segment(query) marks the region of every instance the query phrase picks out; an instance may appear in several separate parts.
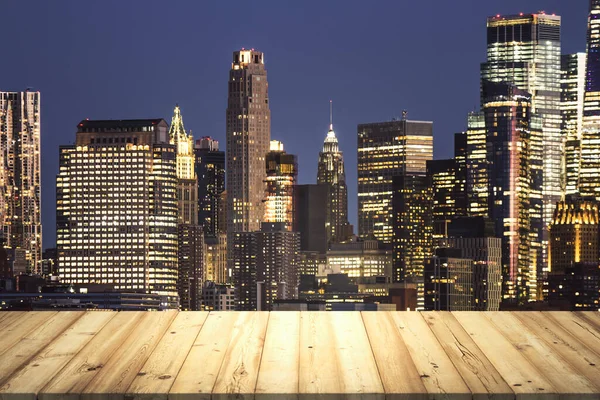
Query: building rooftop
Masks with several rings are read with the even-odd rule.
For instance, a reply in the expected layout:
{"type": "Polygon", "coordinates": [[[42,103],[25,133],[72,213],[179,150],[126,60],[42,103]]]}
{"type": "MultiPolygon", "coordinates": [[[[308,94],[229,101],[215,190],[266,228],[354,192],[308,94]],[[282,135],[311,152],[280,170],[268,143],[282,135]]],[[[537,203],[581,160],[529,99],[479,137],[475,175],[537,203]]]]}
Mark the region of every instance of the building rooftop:
{"type": "Polygon", "coordinates": [[[120,120],[88,120],[86,119],[81,121],[78,125],[78,130],[87,129],[97,130],[108,129],[136,128],[149,127],[147,126],[159,125],[162,121],[166,126],[166,121],[163,119],[142,119],[120,120]]]}

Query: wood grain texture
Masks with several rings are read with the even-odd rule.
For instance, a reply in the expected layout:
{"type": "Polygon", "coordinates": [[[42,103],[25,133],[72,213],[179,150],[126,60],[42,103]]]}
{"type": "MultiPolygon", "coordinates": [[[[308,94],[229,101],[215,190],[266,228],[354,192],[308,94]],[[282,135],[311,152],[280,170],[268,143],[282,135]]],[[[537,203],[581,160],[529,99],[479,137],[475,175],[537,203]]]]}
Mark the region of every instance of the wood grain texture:
{"type": "Polygon", "coordinates": [[[11,375],[7,381],[0,388],[0,397],[10,393],[12,399],[35,400],[40,389],[59,371],[114,317],[114,313],[97,312],[84,314],[51,343],[40,351],[36,356],[11,375]]]}
{"type": "Polygon", "coordinates": [[[301,314],[300,366],[299,387],[300,397],[306,399],[385,399],[385,393],[362,319],[360,313],[336,312],[307,312],[301,314]]]}
{"type": "Polygon", "coordinates": [[[514,399],[514,393],[498,372],[480,349],[451,313],[427,312],[422,314],[441,346],[452,362],[473,394],[475,398],[487,398],[492,395],[496,399],[514,399]]]}
{"type": "Polygon", "coordinates": [[[11,318],[3,328],[0,334],[0,357],[5,352],[9,350],[24,337],[54,316],[58,312],[54,311],[38,311],[29,313],[21,312],[16,313],[11,312],[12,315],[6,318],[11,318]]]}
{"type": "Polygon", "coordinates": [[[270,399],[276,396],[282,400],[298,399],[299,379],[300,322],[300,314],[293,312],[270,313],[264,346],[262,353],[255,393],[255,399],[270,399]]]}
{"type": "Polygon", "coordinates": [[[240,315],[236,312],[211,312],[207,318],[169,392],[169,399],[188,399],[209,400],[229,344],[235,331],[243,330],[244,328],[241,324],[240,315]]]}
{"type": "Polygon", "coordinates": [[[23,315],[27,315],[22,311],[3,311],[1,312],[0,313],[0,332],[5,328],[7,327],[15,321],[20,320],[23,315]]]}
{"type": "Polygon", "coordinates": [[[395,326],[399,331],[420,374],[423,383],[432,398],[443,399],[449,396],[455,399],[471,399],[471,392],[459,373],[420,313],[414,312],[392,312],[392,316],[395,326]]]}
{"type": "Polygon", "coordinates": [[[51,381],[38,393],[39,400],[56,400],[69,399],[74,400],[79,398],[84,389],[108,362],[111,356],[128,337],[146,312],[120,312],[111,320],[104,327],[79,353],[75,355],[69,363],[53,377],[51,381]]]}
{"type": "Polygon", "coordinates": [[[557,390],[529,360],[508,340],[502,334],[483,313],[475,312],[454,312],[452,313],[492,364],[519,398],[535,399],[552,398],[558,399],[557,390]]]}
{"type": "Polygon", "coordinates": [[[61,311],[0,314],[0,343],[10,347],[0,347],[0,400],[37,400],[48,400],[105,399],[136,400],[249,399],[274,400],[395,399],[539,399],[600,398],[600,313],[578,312],[453,312],[271,312],[147,312],[61,311]]]}
{"type": "Polygon", "coordinates": [[[528,312],[526,313],[514,313],[512,314],[536,336],[545,342],[553,351],[559,355],[572,367],[580,374],[586,377],[589,381],[595,385],[596,392],[600,392],[600,357],[588,348],[585,343],[580,341],[561,326],[554,323],[541,312],[528,312]]]}
{"type": "Polygon", "coordinates": [[[126,338],[112,355],[106,364],[83,390],[81,398],[88,399],[103,398],[102,394],[108,393],[115,394],[110,398],[122,398],[132,382],[178,313],[171,311],[166,312],[148,312],[144,314],[130,335],[126,338]]]}
{"type": "Polygon", "coordinates": [[[180,312],[173,321],[171,325],[127,390],[127,399],[167,399],[169,391],[206,319],[208,312],[180,312]]]}
{"type": "Polygon", "coordinates": [[[587,346],[592,351],[597,355],[600,356],[600,332],[594,326],[584,319],[580,318],[576,313],[560,312],[545,312],[544,314],[547,318],[551,319],[553,323],[557,324],[566,330],[587,346]]]}
{"type": "Polygon", "coordinates": [[[31,360],[36,354],[69,328],[75,321],[83,316],[85,312],[67,311],[59,313],[52,313],[49,319],[45,320],[41,325],[37,325],[36,328],[26,334],[17,342],[2,354],[2,362],[0,362],[0,382],[3,384],[20,368],[31,360]]]}
{"type": "Polygon", "coordinates": [[[216,381],[212,391],[211,399],[253,399],[255,391],[269,316],[269,313],[257,312],[240,312],[235,331],[232,337],[226,352],[216,381]]]}
{"type": "Polygon", "coordinates": [[[512,345],[522,354],[527,358],[529,362],[537,368],[543,375],[555,387],[562,398],[566,398],[570,394],[575,394],[573,398],[580,398],[593,396],[595,392],[595,387],[588,379],[581,375],[566,362],[566,360],[552,350],[546,343],[533,333],[514,316],[505,312],[489,312],[484,315],[512,345]]]}
{"type": "Polygon", "coordinates": [[[390,312],[362,312],[361,314],[373,353],[387,399],[429,399],[427,390],[404,342],[393,320],[390,312]]]}

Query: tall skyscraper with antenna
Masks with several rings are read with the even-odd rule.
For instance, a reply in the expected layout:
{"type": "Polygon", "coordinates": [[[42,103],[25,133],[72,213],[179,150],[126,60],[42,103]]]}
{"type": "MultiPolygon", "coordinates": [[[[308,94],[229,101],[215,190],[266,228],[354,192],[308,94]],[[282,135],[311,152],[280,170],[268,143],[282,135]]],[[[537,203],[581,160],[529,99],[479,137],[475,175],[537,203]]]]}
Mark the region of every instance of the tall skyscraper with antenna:
{"type": "Polygon", "coordinates": [[[333,129],[333,124],[332,101],[330,101],[330,121],[329,130],[324,141],[323,150],[319,153],[319,157],[317,179],[317,183],[326,185],[328,189],[326,226],[328,243],[336,243],[346,240],[352,233],[352,228],[348,221],[348,212],[347,189],[344,166],[343,154],[339,149],[338,140],[333,129]]]}

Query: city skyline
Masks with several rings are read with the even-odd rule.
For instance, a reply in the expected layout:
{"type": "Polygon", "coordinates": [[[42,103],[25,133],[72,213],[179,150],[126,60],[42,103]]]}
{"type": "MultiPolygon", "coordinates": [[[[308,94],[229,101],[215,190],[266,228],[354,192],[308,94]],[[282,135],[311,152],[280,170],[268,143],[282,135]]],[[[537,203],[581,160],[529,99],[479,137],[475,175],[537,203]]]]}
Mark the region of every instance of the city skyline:
{"type": "MultiPolygon", "coordinates": [[[[314,33],[303,39],[293,37],[289,44],[296,49],[291,53],[283,38],[270,40],[266,33],[275,28],[272,22],[241,39],[228,36],[203,51],[193,50],[204,57],[198,70],[185,69],[175,83],[168,69],[157,74],[151,62],[126,64],[130,57],[139,55],[139,49],[146,50],[153,38],[166,46],[172,45],[165,37],[152,35],[138,42],[135,35],[125,30],[130,46],[116,46],[114,37],[93,37],[93,42],[106,52],[97,65],[91,65],[97,54],[87,54],[96,48],[76,45],[79,40],[67,34],[78,25],[78,5],[59,18],[67,18],[68,26],[54,35],[62,39],[62,53],[53,54],[40,47],[40,63],[34,66],[17,62],[3,66],[11,80],[4,83],[3,90],[23,90],[28,86],[40,91],[44,99],[42,113],[42,157],[44,248],[54,245],[54,179],[58,169],[57,146],[71,142],[77,122],[86,117],[95,119],[116,118],[169,118],[173,104],[179,103],[195,138],[211,136],[225,144],[225,126],[224,121],[226,65],[232,51],[245,46],[252,46],[265,53],[270,82],[269,93],[273,118],[272,137],[282,141],[288,151],[299,156],[299,183],[314,183],[319,149],[328,120],[326,102],[332,99],[336,101],[336,133],[345,156],[348,186],[350,223],[357,226],[356,193],[356,124],[387,120],[407,109],[409,119],[433,120],[435,135],[435,158],[449,158],[454,131],[466,130],[465,112],[477,110],[479,77],[477,72],[479,64],[485,60],[484,30],[486,17],[499,13],[536,12],[541,8],[561,15],[563,21],[562,54],[585,51],[587,3],[576,9],[556,1],[536,1],[524,7],[515,1],[506,1],[501,5],[481,5],[465,0],[454,9],[444,4],[435,10],[413,4],[406,14],[434,11],[427,23],[435,25],[439,20],[467,8],[474,12],[461,20],[461,30],[453,33],[452,42],[467,41],[471,53],[457,53],[443,48],[443,41],[431,43],[429,37],[411,42],[402,39],[403,27],[399,27],[407,16],[402,16],[393,42],[385,35],[396,32],[395,28],[379,28],[367,38],[359,39],[362,28],[353,33],[343,24],[356,20],[359,9],[351,3],[345,9],[318,19],[331,35],[320,43],[314,33]],[[403,50],[396,57],[408,54],[419,58],[423,68],[410,67],[369,79],[369,71],[381,72],[389,65],[386,59],[390,52],[374,53],[394,43],[401,43],[403,50]],[[291,85],[284,77],[316,61],[323,74],[305,85],[291,85]],[[62,75],[43,77],[63,62],[55,59],[61,54],[65,60],[78,59],[71,69],[83,68],[71,83],[62,75]],[[461,97],[441,108],[432,90],[449,93],[461,86],[461,97]],[[365,58],[346,65],[341,58],[331,57],[334,42],[340,54],[363,54],[365,58]],[[436,70],[433,65],[442,57],[455,57],[459,60],[446,71],[436,70]],[[440,51],[434,60],[424,53],[431,44],[440,51]],[[349,74],[365,77],[354,85],[347,85],[349,74]],[[112,79],[128,83],[112,88],[112,79]],[[139,77],[130,70],[136,66],[142,67],[139,77]],[[204,95],[189,94],[190,86],[204,95]],[[147,89],[152,89],[153,95],[143,100],[147,89]],[[80,51],[91,61],[80,61],[80,51]],[[450,73],[459,84],[446,80],[450,73]],[[122,51],[126,57],[122,61],[116,62],[122,51]],[[428,72],[430,80],[418,79],[428,72]],[[286,91],[299,92],[299,96],[288,95],[286,91]],[[329,49],[329,57],[323,58],[324,49],[329,49]],[[412,80],[421,82],[417,91],[412,80]],[[100,66],[109,66],[109,70],[96,70],[100,66]],[[478,36],[468,35],[469,29],[478,36]],[[346,71],[339,70],[343,62],[346,71]],[[348,40],[339,37],[347,34],[348,40]]],[[[116,16],[114,22],[131,14],[136,7],[123,6],[123,16],[116,16]]],[[[280,13],[286,14],[290,11],[273,6],[266,19],[280,13]]],[[[10,44],[7,50],[22,59],[20,50],[10,44]]],[[[88,22],[96,19],[89,10],[80,17],[88,22]]],[[[50,16],[62,9],[63,4],[48,10],[50,16]]],[[[6,12],[18,12],[20,5],[11,5],[6,12]]],[[[96,33],[102,33],[104,27],[95,22],[96,33]]],[[[156,9],[151,3],[142,13],[156,9]]],[[[371,12],[386,11],[383,5],[371,12]]],[[[167,12],[184,12],[180,7],[167,12]]],[[[221,10],[209,7],[217,16],[221,10]]],[[[39,29],[49,26],[43,20],[39,29]]],[[[292,17],[291,26],[300,22],[292,17]]],[[[307,5],[316,14],[315,5],[307,5]]],[[[33,13],[33,20],[40,17],[33,13]]]]}

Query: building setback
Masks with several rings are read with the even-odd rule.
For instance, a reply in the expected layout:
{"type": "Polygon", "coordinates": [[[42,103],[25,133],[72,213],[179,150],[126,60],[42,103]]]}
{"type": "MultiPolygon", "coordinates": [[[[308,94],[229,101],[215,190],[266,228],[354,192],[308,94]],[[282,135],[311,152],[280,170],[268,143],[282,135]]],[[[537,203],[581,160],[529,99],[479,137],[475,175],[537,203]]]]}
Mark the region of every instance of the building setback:
{"type": "Polygon", "coordinates": [[[82,121],[78,124],[75,145],[60,147],[60,165],[57,180],[57,240],[59,275],[62,282],[76,284],[113,284],[116,291],[130,290],[162,295],[164,307],[177,308],[179,304],[177,292],[178,242],[178,213],[176,148],[169,143],[168,124],[162,119],[143,120],[130,120],[82,121]]]}
{"type": "Polygon", "coordinates": [[[4,211],[0,218],[0,227],[3,235],[4,245],[9,251],[13,264],[11,268],[14,274],[23,273],[41,273],[42,237],[41,214],[41,206],[40,115],[40,92],[0,92],[0,205],[4,211]]]}
{"type": "Polygon", "coordinates": [[[392,201],[394,192],[393,185],[393,178],[397,176],[412,175],[426,175],[426,161],[433,159],[433,139],[432,122],[410,121],[403,119],[379,123],[359,124],[357,129],[358,133],[358,228],[359,236],[363,238],[375,238],[386,243],[392,243],[392,238],[394,234],[392,201]]]}

